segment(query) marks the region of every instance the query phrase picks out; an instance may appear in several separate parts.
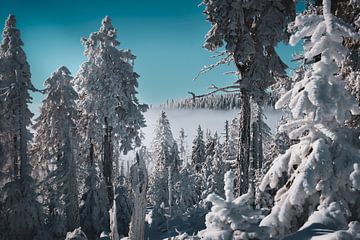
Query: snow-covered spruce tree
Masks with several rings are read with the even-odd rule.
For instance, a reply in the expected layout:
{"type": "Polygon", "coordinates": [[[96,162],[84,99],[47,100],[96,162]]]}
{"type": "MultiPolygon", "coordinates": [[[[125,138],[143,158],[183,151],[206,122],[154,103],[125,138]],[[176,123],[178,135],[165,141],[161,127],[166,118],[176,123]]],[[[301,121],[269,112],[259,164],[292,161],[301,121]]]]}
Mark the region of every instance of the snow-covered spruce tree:
{"type": "Polygon", "coordinates": [[[85,188],[84,193],[81,198],[80,209],[80,221],[82,230],[84,231],[89,240],[97,240],[100,235],[104,230],[108,230],[109,215],[107,210],[108,202],[105,191],[103,191],[100,180],[98,176],[96,167],[95,163],[94,148],[90,138],[90,146],[88,159],[88,170],[87,168],[88,175],[85,181],[85,188]]]}
{"type": "Polygon", "coordinates": [[[134,147],[140,145],[139,129],[145,125],[143,113],[147,110],[147,105],[140,104],[136,96],[138,83],[137,79],[139,75],[133,71],[135,57],[130,50],[118,49],[117,33],[111,22],[110,18],[106,16],[102,21],[102,24],[98,32],[91,33],[89,38],[81,40],[86,50],[84,53],[88,60],[82,64],[80,69],[75,78],[75,84],[79,94],[78,108],[82,111],[81,118],[81,126],[86,129],[81,132],[88,146],[90,137],[95,145],[96,155],[103,149],[102,154],[103,164],[102,169],[104,178],[108,193],[109,203],[112,203],[113,197],[113,178],[112,174],[113,166],[113,148],[119,146],[122,151],[126,153],[134,147]],[[116,144],[119,140],[120,144],[116,144]]]}
{"type": "Polygon", "coordinates": [[[30,67],[26,59],[26,55],[22,48],[23,43],[20,37],[20,32],[16,27],[16,21],[14,16],[10,15],[6,21],[3,33],[3,42],[0,47],[0,57],[2,65],[0,69],[2,107],[0,114],[5,122],[6,130],[0,133],[3,146],[7,153],[4,160],[6,168],[6,184],[1,189],[2,216],[0,220],[5,228],[5,239],[16,240],[29,240],[34,239],[42,224],[42,211],[41,206],[37,200],[37,196],[35,190],[35,183],[30,174],[32,170],[29,162],[28,153],[28,144],[31,138],[31,134],[28,129],[31,124],[31,119],[33,115],[28,108],[27,104],[31,102],[31,98],[28,91],[35,89],[31,82],[30,67]]]}
{"type": "Polygon", "coordinates": [[[161,171],[165,169],[169,166],[173,164],[173,160],[170,155],[172,147],[173,147],[175,140],[174,140],[169,121],[165,112],[162,111],[158,120],[156,127],[154,131],[154,137],[152,143],[152,157],[156,163],[155,168],[156,171],[161,171]]]}
{"type": "Polygon", "coordinates": [[[238,152],[239,148],[238,143],[239,135],[239,121],[237,117],[233,118],[230,125],[228,127],[227,123],[228,123],[226,120],[225,131],[225,140],[223,146],[223,153],[222,157],[227,163],[227,164],[233,168],[236,168],[238,152]]]}
{"type": "Polygon", "coordinates": [[[168,205],[168,189],[167,185],[168,177],[168,167],[172,166],[173,167],[175,163],[174,160],[178,159],[178,156],[172,156],[172,153],[179,153],[173,149],[175,142],[171,131],[170,124],[165,112],[162,111],[158,120],[157,125],[154,131],[154,138],[152,142],[152,158],[155,163],[154,171],[150,178],[149,189],[148,193],[149,197],[148,199],[151,204],[158,206],[163,202],[168,205]]]}
{"type": "Polygon", "coordinates": [[[206,155],[206,149],[203,134],[203,129],[202,131],[200,124],[197,129],[197,133],[193,141],[191,157],[191,166],[196,174],[195,176],[196,180],[195,190],[198,196],[198,199],[202,199],[207,196],[202,195],[204,194],[203,193],[206,188],[206,180],[203,175],[203,173],[205,166],[204,166],[206,158],[205,153],[206,155]]]}
{"type": "Polygon", "coordinates": [[[359,39],[358,34],[350,27],[332,15],[330,11],[330,0],[323,0],[323,14],[299,14],[290,28],[296,30],[290,41],[293,44],[305,38],[304,47],[304,57],[309,62],[314,62],[305,74],[303,79],[295,84],[292,90],[286,93],[276,104],[277,108],[288,106],[294,119],[281,126],[280,130],[290,130],[289,137],[293,139],[299,139],[298,143],[293,145],[282,155],[275,159],[273,165],[265,176],[260,186],[263,190],[268,184],[274,188],[285,171],[289,176],[289,180],[277,193],[275,199],[276,203],[269,216],[264,219],[260,225],[272,227],[272,235],[284,235],[295,231],[302,227],[306,227],[316,222],[331,228],[344,229],[350,220],[360,220],[360,215],[358,210],[360,194],[351,187],[353,182],[348,176],[355,171],[353,165],[360,162],[358,149],[354,145],[354,134],[352,130],[344,127],[344,122],[349,118],[349,112],[360,113],[356,101],[345,89],[343,82],[338,72],[340,66],[343,62],[348,51],[342,44],[345,37],[359,39]],[[319,61],[310,61],[316,56],[320,56],[319,61]]]}
{"type": "Polygon", "coordinates": [[[182,165],[182,161],[179,155],[181,155],[180,154],[177,143],[175,140],[174,142],[170,152],[170,155],[172,159],[172,163],[171,168],[172,166],[172,172],[173,170],[174,174],[178,174],[180,170],[182,165]]]}
{"type": "Polygon", "coordinates": [[[221,196],[224,196],[224,175],[227,169],[229,169],[229,164],[225,163],[223,160],[222,149],[223,151],[223,145],[221,145],[219,138],[215,132],[215,134],[213,138],[214,142],[213,151],[213,156],[206,162],[209,174],[206,179],[206,194],[215,193],[221,196]]]}
{"type": "Polygon", "coordinates": [[[206,153],[205,150],[205,145],[203,133],[203,129],[202,131],[200,124],[197,129],[197,133],[193,141],[192,152],[191,159],[191,163],[196,172],[199,172],[199,174],[202,170],[202,166],[205,162],[206,153]]]}
{"type": "MultiPolygon", "coordinates": [[[[33,148],[34,154],[34,159],[36,162],[39,179],[45,182],[47,186],[52,185],[52,187],[46,191],[57,191],[52,194],[52,199],[58,201],[57,207],[62,209],[53,209],[50,211],[64,212],[66,216],[66,232],[72,231],[80,226],[77,180],[76,173],[76,161],[74,151],[76,149],[77,139],[75,133],[77,114],[76,104],[77,94],[71,84],[73,79],[69,70],[65,66],[61,67],[48,78],[45,83],[47,97],[43,101],[40,111],[40,115],[36,120],[34,127],[36,134],[33,148]],[[39,172],[44,170],[46,172],[41,174],[39,172]]],[[[47,208],[49,212],[49,206],[47,208]]]]}
{"type": "Polygon", "coordinates": [[[210,212],[206,215],[206,229],[199,232],[201,239],[209,240],[214,239],[219,239],[223,240],[228,239],[269,239],[269,235],[266,228],[258,226],[258,222],[262,216],[260,210],[253,210],[248,203],[249,199],[249,193],[241,196],[235,199],[234,196],[234,184],[235,174],[230,170],[225,174],[224,179],[225,184],[224,188],[225,194],[225,198],[223,198],[214,193],[209,195],[207,198],[213,205],[210,212]]]}
{"type": "Polygon", "coordinates": [[[217,63],[205,68],[202,73],[224,63],[234,62],[239,80],[232,85],[223,87],[214,87],[214,91],[211,94],[219,91],[240,93],[240,108],[241,108],[239,121],[240,125],[239,132],[239,156],[237,166],[238,169],[237,174],[241,174],[241,183],[237,187],[240,194],[246,193],[249,185],[248,179],[250,154],[250,111],[251,113],[250,100],[251,96],[260,106],[265,99],[267,95],[265,91],[274,81],[276,76],[281,76],[285,75],[285,65],[281,60],[275,50],[276,44],[282,40],[286,40],[287,36],[285,29],[294,14],[294,2],[290,0],[279,0],[275,1],[259,0],[244,1],[238,0],[225,1],[217,0],[202,0],[205,7],[204,13],[207,15],[207,20],[213,25],[206,36],[204,47],[213,52],[225,46],[225,50],[220,54],[221,58],[217,63]]]}
{"type": "Polygon", "coordinates": [[[196,176],[197,176],[195,172],[192,168],[185,167],[180,170],[180,173],[173,178],[173,183],[174,181],[173,188],[173,201],[177,211],[182,214],[188,209],[198,202],[200,200],[195,188],[193,187],[197,184],[196,180],[196,176]]]}
{"type": "Polygon", "coordinates": [[[210,130],[207,130],[206,132],[205,147],[205,161],[202,168],[202,174],[205,180],[207,181],[211,173],[212,164],[214,155],[214,149],[216,144],[217,138],[217,134],[213,137],[210,130]]]}
{"type": "Polygon", "coordinates": [[[130,226],[129,239],[132,240],[144,240],[145,228],[145,221],[146,199],[146,195],[148,184],[148,176],[147,171],[144,160],[142,156],[142,151],[136,154],[136,162],[131,168],[130,172],[131,186],[133,191],[134,201],[134,208],[131,220],[130,226]]]}

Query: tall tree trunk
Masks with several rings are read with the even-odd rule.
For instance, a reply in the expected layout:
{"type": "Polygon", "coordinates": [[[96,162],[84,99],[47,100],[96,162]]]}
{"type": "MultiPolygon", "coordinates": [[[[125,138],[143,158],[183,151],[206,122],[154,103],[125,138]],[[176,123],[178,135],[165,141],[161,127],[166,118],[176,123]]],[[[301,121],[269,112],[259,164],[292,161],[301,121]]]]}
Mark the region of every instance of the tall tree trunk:
{"type": "Polygon", "coordinates": [[[16,123],[18,124],[17,129],[18,133],[17,142],[18,142],[17,147],[18,147],[17,152],[18,156],[16,158],[18,159],[16,168],[19,167],[19,171],[20,179],[24,179],[27,174],[26,169],[28,161],[27,156],[27,134],[26,123],[24,123],[24,119],[26,119],[26,112],[27,100],[25,95],[23,94],[27,92],[27,86],[22,82],[20,70],[16,69],[15,72],[16,82],[18,90],[18,97],[17,95],[18,103],[18,113],[16,117],[18,122],[16,123]]]}
{"type": "Polygon", "coordinates": [[[259,157],[259,129],[259,125],[257,119],[256,120],[252,122],[251,127],[252,132],[251,137],[251,152],[250,150],[251,155],[250,159],[249,180],[249,188],[250,186],[249,192],[251,197],[250,200],[250,204],[254,209],[255,207],[255,180],[256,176],[255,174],[258,167],[259,157]]]}
{"type": "Polygon", "coordinates": [[[240,186],[238,186],[240,195],[247,193],[249,185],[249,161],[250,155],[249,157],[250,145],[250,110],[251,112],[250,105],[250,96],[248,90],[245,88],[241,88],[240,93],[240,102],[241,108],[239,125],[240,123],[239,132],[239,145],[238,168],[238,172],[240,175],[240,186]]]}
{"type": "Polygon", "coordinates": [[[129,240],[145,240],[144,232],[145,234],[145,221],[146,199],[146,195],[148,184],[148,178],[145,164],[143,159],[142,152],[140,157],[138,153],[136,155],[137,162],[131,167],[130,172],[130,177],[131,183],[134,199],[134,206],[130,225],[129,236],[129,240]]]}
{"type": "Polygon", "coordinates": [[[258,169],[259,157],[259,125],[257,121],[253,121],[251,125],[252,134],[251,139],[251,161],[250,168],[256,170],[254,169],[258,169]]]}
{"type": "Polygon", "coordinates": [[[109,205],[109,210],[110,208],[114,198],[113,184],[112,181],[112,172],[113,168],[112,161],[112,144],[111,139],[112,135],[111,130],[111,126],[109,126],[107,117],[106,116],[104,120],[105,124],[105,133],[104,137],[103,154],[103,173],[105,181],[107,191],[108,195],[109,205]]]}
{"type": "Polygon", "coordinates": [[[263,129],[264,131],[263,125],[262,112],[262,108],[263,107],[259,106],[259,110],[258,112],[256,122],[257,120],[258,133],[257,144],[258,154],[257,169],[261,170],[262,168],[263,163],[264,159],[263,150],[263,129]]]}
{"type": "Polygon", "coordinates": [[[80,226],[79,204],[78,203],[78,187],[76,173],[76,166],[73,151],[72,153],[73,146],[72,148],[72,143],[70,135],[70,129],[67,123],[65,131],[65,139],[64,154],[65,160],[68,164],[68,181],[66,184],[68,185],[67,194],[66,199],[65,197],[66,205],[65,210],[67,218],[67,223],[68,231],[72,231],[80,226]]]}

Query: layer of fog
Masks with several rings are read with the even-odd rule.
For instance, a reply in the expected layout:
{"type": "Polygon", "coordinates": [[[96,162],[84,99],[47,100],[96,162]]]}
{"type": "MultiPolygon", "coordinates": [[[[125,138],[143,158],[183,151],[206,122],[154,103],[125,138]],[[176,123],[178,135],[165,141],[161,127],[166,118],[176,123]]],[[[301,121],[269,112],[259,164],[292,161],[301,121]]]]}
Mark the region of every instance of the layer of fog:
{"type": "MultiPolygon", "coordinates": [[[[142,129],[144,135],[143,144],[151,151],[151,142],[153,141],[154,131],[161,111],[165,111],[168,117],[174,138],[177,140],[179,136],[180,129],[183,127],[186,135],[186,143],[188,150],[190,150],[199,124],[205,132],[209,128],[213,134],[216,131],[223,142],[225,121],[228,120],[229,122],[238,115],[239,110],[216,110],[198,109],[194,110],[186,109],[164,109],[156,107],[150,109],[145,113],[146,127],[142,129]]],[[[283,112],[268,108],[263,110],[266,117],[265,121],[274,132],[283,112]]],[[[133,157],[133,153],[129,153],[125,158],[131,161],[133,157]]]]}

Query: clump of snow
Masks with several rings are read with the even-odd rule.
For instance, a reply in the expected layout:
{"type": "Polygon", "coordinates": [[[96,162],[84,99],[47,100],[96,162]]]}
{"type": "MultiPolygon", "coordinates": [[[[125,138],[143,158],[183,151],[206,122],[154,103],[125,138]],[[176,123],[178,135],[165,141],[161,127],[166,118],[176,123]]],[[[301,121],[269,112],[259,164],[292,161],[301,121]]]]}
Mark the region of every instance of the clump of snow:
{"type": "Polygon", "coordinates": [[[357,190],[360,190],[360,168],[358,163],[355,163],[353,167],[354,167],[354,171],[350,174],[350,179],[352,183],[353,188],[357,190]]]}
{"type": "Polygon", "coordinates": [[[228,171],[224,177],[225,185],[224,189],[226,198],[225,199],[213,193],[207,197],[207,201],[211,201],[213,205],[210,212],[206,215],[206,229],[199,232],[198,236],[202,239],[216,239],[223,240],[236,238],[237,239],[265,239],[269,238],[267,228],[257,226],[263,216],[261,214],[260,210],[251,209],[249,201],[250,197],[249,194],[245,194],[235,199],[234,198],[234,183],[235,175],[232,171],[228,171]]]}
{"type": "Polygon", "coordinates": [[[88,239],[85,234],[81,229],[81,227],[80,227],[76,229],[72,232],[68,232],[66,236],[66,239],[64,240],[88,240],[88,239]]]}

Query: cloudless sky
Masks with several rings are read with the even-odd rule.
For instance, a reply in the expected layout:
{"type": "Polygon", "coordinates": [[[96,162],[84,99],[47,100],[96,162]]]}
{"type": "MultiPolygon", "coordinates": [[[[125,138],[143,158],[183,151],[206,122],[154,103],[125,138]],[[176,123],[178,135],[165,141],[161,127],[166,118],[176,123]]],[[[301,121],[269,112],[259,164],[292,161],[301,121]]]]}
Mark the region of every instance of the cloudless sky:
{"type": "MultiPolygon", "coordinates": [[[[214,59],[209,58],[213,55],[202,48],[204,37],[210,26],[202,13],[203,6],[198,7],[200,0],[101,0],[0,0],[0,21],[4,22],[10,13],[15,15],[25,46],[24,46],[31,68],[33,84],[40,89],[44,81],[50,74],[62,65],[66,65],[75,76],[79,66],[85,59],[83,55],[83,47],[80,42],[81,37],[88,37],[90,33],[99,30],[102,18],[107,15],[112,19],[114,27],[118,30],[118,39],[121,43],[120,48],[129,48],[137,57],[135,64],[135,71],[140,75],[138,92],[140,101],[150,104],[157,104],[171,98],[177,99],[190,96],[186,92],[190,90],[199,93],[205,92],[210,84],[223,85],[232,81],[234,77],[222,74],[230,68],[221,68],[201,76],[198,80],[192,81],[202,66],[213,63],[214,59]]],[[[294,48],[280,44],[278,50],[282,58],[289,66],[294,67],[290,61],[294,48]]],[[[36,93],[33,104],[38,105],[43,97],[36,93]]]]}

